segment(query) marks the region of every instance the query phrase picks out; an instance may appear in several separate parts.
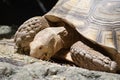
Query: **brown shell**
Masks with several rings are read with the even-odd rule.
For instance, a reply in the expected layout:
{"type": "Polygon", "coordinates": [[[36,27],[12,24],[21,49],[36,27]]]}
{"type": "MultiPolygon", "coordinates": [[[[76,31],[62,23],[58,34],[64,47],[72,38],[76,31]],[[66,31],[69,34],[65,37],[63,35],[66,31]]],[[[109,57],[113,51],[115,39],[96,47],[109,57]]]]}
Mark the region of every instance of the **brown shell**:
{"type": "Polygon", "coordinates": [[[45,17],[42,17],[38,16],[40,17],[35,17],[31,18],[23,23],[19,28],[16,33],[14,39],[15,42],[18,49],[19,54],[20,53],[23,53],[24,51],[24,54],[28,54],[29,52],[29,43],[33,40],[35,35],[41,30],[47,27],[49,27],[48,23],[47,22],[44,18],[45,17]]]}

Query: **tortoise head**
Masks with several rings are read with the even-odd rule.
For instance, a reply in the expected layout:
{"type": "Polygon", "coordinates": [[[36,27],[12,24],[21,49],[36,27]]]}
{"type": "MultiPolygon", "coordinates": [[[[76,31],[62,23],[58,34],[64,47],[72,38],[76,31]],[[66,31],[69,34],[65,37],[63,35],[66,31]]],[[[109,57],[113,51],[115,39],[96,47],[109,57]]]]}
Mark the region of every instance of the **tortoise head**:
{"type": "Polygon", "coordinates": [[[62,27],[54,28],[50,27],[52,28],[47,28],[37,33],[37,34],[34,39],[30,44],[30,55],[33,57],[45,60],[49,60],[53,55],[63,47],[62,40],[59,35],[59,32],[64,31],[64,28],[62,27]]]}
{"type": "Polygon", "coordinates": [[[53,42],[54,36],[54,35],[46,33],[43,33],[47,31],[46,30],[43,30],[41,31],[36,35],[34,39],[30,44],[30,56],[41,59],[45,60],[49,60],[51,56],[52,56],[54,52],[54,47],[53,49],[54,45],[53,47],[54,43],[54,40],[53,42]]]}
{"type": "Polygon", "coordinates": [[[40,59],[45,60],[49,60],[51,56],[51,55],[48,54],[52,54],[53,50],[51,48],[49,44],[45,44],[42,42],[32,41],[30,44],[30,56],[40,59]]]}

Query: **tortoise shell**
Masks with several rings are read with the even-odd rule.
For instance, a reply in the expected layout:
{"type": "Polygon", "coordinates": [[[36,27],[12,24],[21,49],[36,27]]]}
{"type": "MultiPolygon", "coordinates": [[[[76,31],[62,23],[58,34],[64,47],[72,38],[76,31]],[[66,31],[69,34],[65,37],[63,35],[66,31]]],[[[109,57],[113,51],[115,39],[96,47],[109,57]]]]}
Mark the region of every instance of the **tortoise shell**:
{"type": "Polygon", "coordinates": [[[45,15],[45,18],[50,21],[52,22],[56,22],[59,21],[59,18],[66,20],[74,25],[78,32],[84,36],[86,38],[94,42],[99,44],[103,47],[105,47],[107,51],[112,53],[116,53],[120,52],[120,0],[65,0],[59,0],[58,2],[52,10],[45,15]]]}

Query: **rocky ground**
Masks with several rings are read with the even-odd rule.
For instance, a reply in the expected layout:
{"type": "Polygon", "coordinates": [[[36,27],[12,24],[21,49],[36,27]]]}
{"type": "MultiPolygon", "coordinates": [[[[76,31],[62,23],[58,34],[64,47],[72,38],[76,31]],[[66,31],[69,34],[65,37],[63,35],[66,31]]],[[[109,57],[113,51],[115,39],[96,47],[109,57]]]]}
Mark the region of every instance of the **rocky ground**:
{"type": "Polygon", "coordinates": [[[61,65],[57,63],[48,61],[44,61],[36,59],[26,55],[16,53],[16,49],[14,48],[14,44],[12,39],[1,39],[0,42],[0,80],[120,80],[120,75],[118,74],[104,72],[94,71],[86,70],[88,69],[79,68],[75,66],[65,65],[61,65]]]}

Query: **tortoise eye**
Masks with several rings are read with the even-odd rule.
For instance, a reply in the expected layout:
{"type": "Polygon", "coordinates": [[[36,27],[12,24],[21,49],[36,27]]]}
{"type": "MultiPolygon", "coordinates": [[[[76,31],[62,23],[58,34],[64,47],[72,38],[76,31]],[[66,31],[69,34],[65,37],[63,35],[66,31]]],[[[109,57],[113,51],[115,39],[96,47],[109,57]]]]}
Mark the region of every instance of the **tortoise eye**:
{"type": "Polygon", "coordinates": [[[42,49],[43,47],[44,46],[40,46],[39,49],[42,49]]]}

